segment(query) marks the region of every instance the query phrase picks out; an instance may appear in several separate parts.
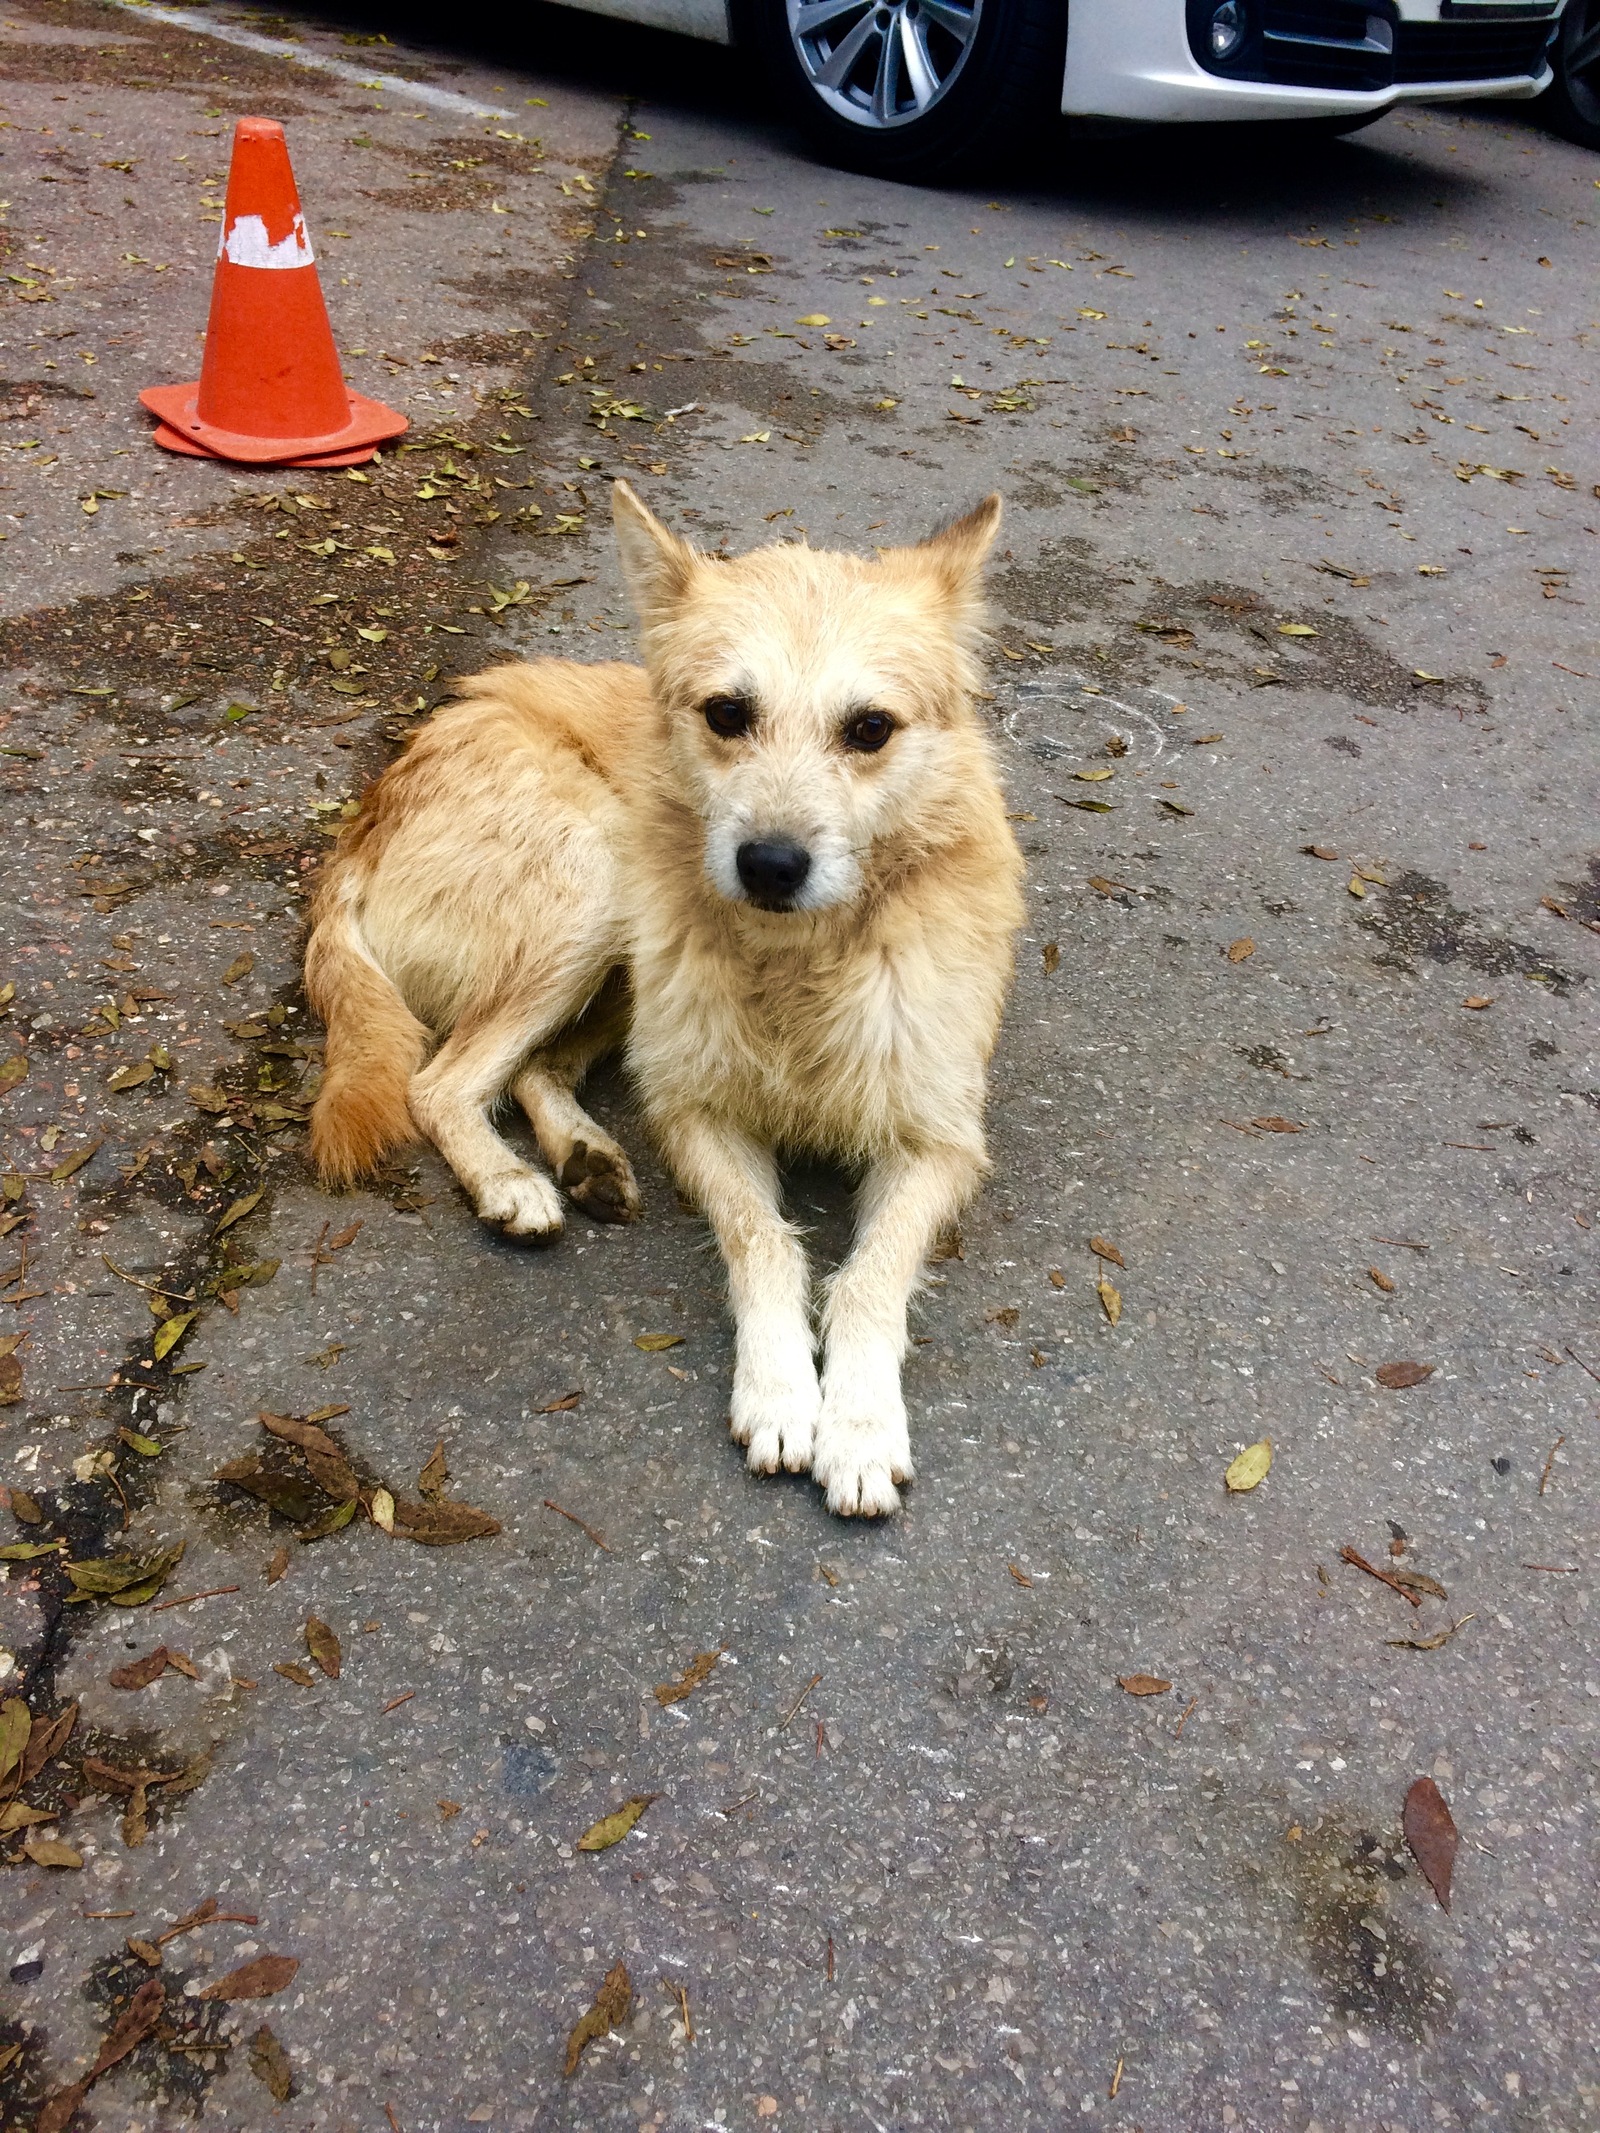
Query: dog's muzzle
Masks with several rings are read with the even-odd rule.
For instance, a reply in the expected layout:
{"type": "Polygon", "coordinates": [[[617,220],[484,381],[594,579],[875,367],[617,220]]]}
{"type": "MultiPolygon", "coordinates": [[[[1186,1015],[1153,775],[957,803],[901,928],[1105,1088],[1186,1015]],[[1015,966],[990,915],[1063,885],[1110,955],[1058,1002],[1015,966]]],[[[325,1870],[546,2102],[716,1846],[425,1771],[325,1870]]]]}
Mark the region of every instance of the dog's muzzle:
{"type": "Polygon", "coordinates": [[[747,841],[737,847],[736,866],[740,882],[752,902],[767,910],[790,909],[812,870],[811,855],[803,846],[782,837],[747,841]]]}

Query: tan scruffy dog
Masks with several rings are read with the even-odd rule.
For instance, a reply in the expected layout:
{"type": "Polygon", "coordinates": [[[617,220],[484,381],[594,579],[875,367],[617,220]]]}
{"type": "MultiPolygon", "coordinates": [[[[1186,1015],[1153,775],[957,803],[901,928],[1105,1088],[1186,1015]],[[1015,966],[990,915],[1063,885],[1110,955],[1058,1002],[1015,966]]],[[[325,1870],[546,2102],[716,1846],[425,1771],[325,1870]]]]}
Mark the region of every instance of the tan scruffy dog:
{"type": "Polygon", "coordinates": [[[891,1513],[913,1469],[900,1381],[908,1305],[931,1247],[985,1175],[985,1074],[1010,976],[1022,868],[973,698],[980,685],[981,567],[1001,522],[998,497],[923,544],[867,559],[781,544],[729,561],[695,554],[617,482],[613,514],[646,665],[509,664],[472,678],[369,791],[318,893],[307,959],[308,993],[328,1028],[327,1072],[311,1123],[314,1157],[329,1181],[349,1181],[420,1127],[452,1167],[483,1217],[515,1235],[551,1235],[563,1224],[557,1185],[506,1145],[488,1114],[509,1089],[562,1188],[593,1218],[631,1220],[640,1200],[628,1157],[576,1102],[575,1088],[593,1059],[622,1040],[665,1160],[711,1221],[728,1268],[737,1337],[730,1423],[756,1471],[811,1469],[837,1514],[891,1513]],[[814,1332],[807,1256],[779,1201],[778,1154],[811,1150],[861,1169],[856,1244],[823,1295],[814,1332]]]}

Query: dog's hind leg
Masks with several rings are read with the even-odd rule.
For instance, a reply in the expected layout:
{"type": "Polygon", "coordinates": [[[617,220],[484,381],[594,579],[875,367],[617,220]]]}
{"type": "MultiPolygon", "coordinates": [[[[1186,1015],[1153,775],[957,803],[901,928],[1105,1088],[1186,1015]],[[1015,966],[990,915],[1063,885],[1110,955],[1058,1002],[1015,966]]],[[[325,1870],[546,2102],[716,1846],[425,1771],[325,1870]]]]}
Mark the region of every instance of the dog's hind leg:
{"type": "Polygon", "coordinates": [[[625,1151],[583,1110],[574,1092],[595,1060],[618,1046],[626,1035],[628,1002],[626,986],[616,972],[574,1025],[532,1058],[512,1083],[512,1093],[526,1114],[541,1150],[560,1184],[578,1206],[595,1220],[623,1222],[634,1220],[642,1207],[639,1189],[625,1151]]]}
{"type": "Polygon", "coordinates": [[[662,1120],[661,1139],[672,1169],[711,1222],[727,1267],[736,1329],[736,1356],[730,1422],[733,1437],[748,1447],[748,1465],[757,1472],[808,1469],[820,1402],[808,1308],[809,1273],[797,1229],[782,1216],[776,1165],[769,1149],[701,1112],[662,1120]]]}
{"type": "Polygon", "coordinates": [[[542,1034],[524,994],[501,998],[461,1020],[429,1065],[412,1079],[408,1101],[417,1124],[447,1161],[483,1219],[502,1226],[511,1235],[555,1235],[563,1220],[560,1196],[549,1179],[518,1158],[491,1125],[487,1112],[503,1092],[530,1045],[542,1034]]]}
{"type": "Polygon", "coordinates": [[[949,1144],[919,1152],[901,1151],[873,1163],[859,1198],[857,1244],[832,1281],[822,1319],[826,1349],[821,1416],[817,1427],[813,1475],[826,1489],[829,1508],[840,1515],[883,1516],[899,1507],[896,1484],[914,1476],[900,1375],[907,1340],[906,1309],[936,1239],[971,1197],[983,1175],[982,1153],[949,1144]]]}

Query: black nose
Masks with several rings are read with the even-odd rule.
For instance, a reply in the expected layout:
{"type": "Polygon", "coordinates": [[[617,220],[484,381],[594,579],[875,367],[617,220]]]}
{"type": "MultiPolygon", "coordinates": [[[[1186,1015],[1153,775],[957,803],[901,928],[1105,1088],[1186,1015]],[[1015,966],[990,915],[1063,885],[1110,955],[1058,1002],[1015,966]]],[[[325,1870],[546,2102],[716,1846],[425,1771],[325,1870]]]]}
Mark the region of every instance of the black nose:
{"type": "Polygon", "coordinates": [[[805,848],[788,839],[772,838],[746,842],[737,849],[736,864],[740,879],[753,902],[771,908],[780,908],[792,902],[807,878],[811,865],[811,856],[805,848]]]}

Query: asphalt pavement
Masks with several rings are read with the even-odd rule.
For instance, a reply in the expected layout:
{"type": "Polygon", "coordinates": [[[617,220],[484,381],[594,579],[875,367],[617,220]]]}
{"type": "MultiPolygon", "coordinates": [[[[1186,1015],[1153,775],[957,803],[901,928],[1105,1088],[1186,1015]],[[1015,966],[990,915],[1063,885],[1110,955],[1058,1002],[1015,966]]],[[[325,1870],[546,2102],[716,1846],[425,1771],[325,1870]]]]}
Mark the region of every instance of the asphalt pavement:
{"type": "MultiPolygon", "coordinates": [[[[1292,2128],[1292,2133],[1562,2132],[1600,2124],[1593,1796],[1600,1685],[1593,1604],[1600,1409],[1596,1157],[1597,165],[1513,108],[1395,114],[1345,144],[1159,139],[1046,145],[1027,181],[927,192],[823,170],[773,126],[738,59],[593,19],[534,12],[514,44],[442,47],[394,23],[14,0],[0,24],[0,570],[0,1091],[0,1473],[9,1495],[0,1638],[42,1762],[1,1817],[7,1969],[0,2080],[8,2129],[137,2035],[87,2092],[79,2127],[694,2129],[1292,2128]],[[645,1217],[531,1250],[484,1231],[432,1154],[416,1149],[347,1197],[321,1193],[302,1155],[320,1038],[298,990],[301,909],[340,820],[455,675],[502,656],[618,656],[632,643],[605,508],[615,473],[703,546],[905,540],[995,487],[1006,497],[986,710],[1029,869],[1029,917],[992,1090],[993,1180],[920,1304],[906,1378],[919,1478],[892,1524],[834,1522],[806,1479],[749,1477],[725,1427],[732,1350],[713,1248],[660,1169],[617,1070],[593,1094],[641,1172],[645,1217]],[[350,474],[240,471],[158,453],[136,391],[195,373],[231,118],[284,118],[351,383],[410,416],[400,447],[350,474]],[[1434,1781],[1459,1836],[1447,1911],[1401,1828],[1415,1781],[1434,1781]],[[564,2073],[569,2035],[610,1978],[617,2024],[564,2073]],[[651,1796],[620,1842],[580,1849],[591,1824],[651,1796]],[[163,1646],[180,1661],[137,1688],[109,1678],[163,1646]],[[1229,1463],[1269,1440],[1266,1478],[1230,1491],[1229,1463]]],[[[803,1169],[790,1189],[824,1259],[847,1237],[849,1181],[803,1169]]]]}

